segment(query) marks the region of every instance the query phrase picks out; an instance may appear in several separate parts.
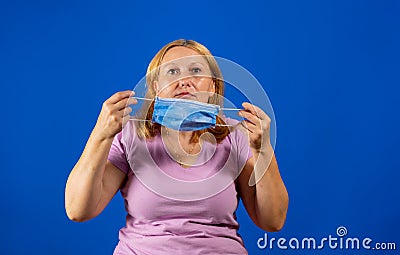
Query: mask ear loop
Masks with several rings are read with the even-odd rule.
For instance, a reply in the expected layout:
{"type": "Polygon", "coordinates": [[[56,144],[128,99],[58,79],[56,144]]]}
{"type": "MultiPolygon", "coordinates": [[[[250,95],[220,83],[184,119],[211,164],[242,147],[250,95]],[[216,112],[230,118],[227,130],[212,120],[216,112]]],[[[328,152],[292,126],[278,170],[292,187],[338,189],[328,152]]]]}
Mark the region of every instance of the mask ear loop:
{"type": "MultiPolygon", "coordinates": [[[[128,119],[134,121],[152,122],[152,120],[142,119],[138,119],[134,117],[136,116],[132,116],[128,119]]],[[[133,97],[131,98],[147,101],[154,101],[154,99],[145,98],[139,97],[133,97]]]]}
{"type": "MultiPolygon", "coordinates": [[[[234,108],[221,108],[221,110],[226,111],[239,111],[242,109],[234,108]]],[[[230,127],[234,127],[240,124],[241,122],[238,123],[234,125],[224,124],[217,124],[214,126],[221,126],[230,127]]]]}

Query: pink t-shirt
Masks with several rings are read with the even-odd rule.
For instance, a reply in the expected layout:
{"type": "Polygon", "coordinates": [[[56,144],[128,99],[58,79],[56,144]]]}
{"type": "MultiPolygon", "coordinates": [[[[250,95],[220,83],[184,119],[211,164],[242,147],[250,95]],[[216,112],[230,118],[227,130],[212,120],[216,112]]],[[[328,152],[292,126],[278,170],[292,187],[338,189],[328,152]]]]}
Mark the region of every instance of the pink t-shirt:
{"type": "MultiPolygon", "coordinates": [[[[235,214],[239,198],[236,190],[235,181],[245,163],[251,156],[247,138],[242,132],[237,130],[233,131],[219,144],[204,142],[194,167],[183,168],[170,156],[165,148],[160,134],[152,139],[141,139],[136,135],[134,122],[129,122],[122,131],[114,139],[108,158],[110,162],[122,171],[127,174],[127,181],[120,190],[125,202],[125,207],[127,212],[126,226],[119,231],[119,242],[113,254],[161,255],[198,254],[247,254],[243,241],[237,231],[239,227],[235,214]]],[[[228,123],[235,124],[235,120],[227,120],[228,123]]]]}

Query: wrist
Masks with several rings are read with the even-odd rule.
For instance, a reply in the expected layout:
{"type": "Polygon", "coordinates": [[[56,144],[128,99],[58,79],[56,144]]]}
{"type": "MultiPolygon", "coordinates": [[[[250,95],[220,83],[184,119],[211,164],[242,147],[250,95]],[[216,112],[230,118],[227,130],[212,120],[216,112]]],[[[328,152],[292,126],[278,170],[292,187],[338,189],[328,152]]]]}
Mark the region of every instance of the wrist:
{"type": "Polygon", "coordinates": [[[264,145],[259,148],[252,148],[252,150],[253,154],[258,155],[270,155],[274,153],[274,150],[271,144],[269,143],[265,145],[264,145]]]}
{"type": "Polygon", "coordinates": [[[101,143],[106,142],[112,142],[114,138],[114,136],[108,135],[97,126],[95,126],[90,136],[93,141],[101,143]]]}

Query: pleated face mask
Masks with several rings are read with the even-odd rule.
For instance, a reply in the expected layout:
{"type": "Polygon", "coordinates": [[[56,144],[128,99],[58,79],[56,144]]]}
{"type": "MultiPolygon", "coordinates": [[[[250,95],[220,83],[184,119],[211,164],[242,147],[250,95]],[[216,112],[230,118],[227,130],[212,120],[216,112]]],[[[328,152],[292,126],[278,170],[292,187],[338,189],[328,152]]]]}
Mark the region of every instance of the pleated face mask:
{"type": "MultiPolygon", "coordinates": [[[[154,108],[152,117],[152,121],[166,127],[180,131],[194,131],[201,130],[217,126],[231,126],[229,125],[216,124],[216,119],[220,109],[229,110],[234,110],[238,111],[240,109],[222,108],[218,105],[199,102],[194,100],[170,98],[164,98],[156,97],[154,103],[154,108]]],[[[137,99],[143,99],[141,98],[134,97],[137,99]]]]}
{"type": "Polygon", "coordinates": [[[216,125],[216,117],[220,109],[220,105],[209,104],[187,99],[163,98],[156,97],[155,100],[152,121],[158,123],[163,126],[176,130],[183,131],[193,131],[205,129],[216,125]]]}

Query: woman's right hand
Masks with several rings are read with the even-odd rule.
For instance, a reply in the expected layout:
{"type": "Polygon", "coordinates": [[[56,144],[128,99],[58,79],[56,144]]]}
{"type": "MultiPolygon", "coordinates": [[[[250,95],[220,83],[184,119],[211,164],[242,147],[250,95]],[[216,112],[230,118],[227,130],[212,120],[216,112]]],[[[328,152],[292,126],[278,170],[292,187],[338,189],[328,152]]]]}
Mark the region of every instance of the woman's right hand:
{"type": "Polygon", "coordinates": [[[135,95],[134,91],[128,90],[126,91],[118,92],[113,95],[109,98],[103,103],[102,108],[96,123],[94,130],[98,138],[103,139],[113,139],[116,134],[119,133],[129,120],[132,109],[129,105],[137,104],[137,100],[131,96],[135,95]]]}

